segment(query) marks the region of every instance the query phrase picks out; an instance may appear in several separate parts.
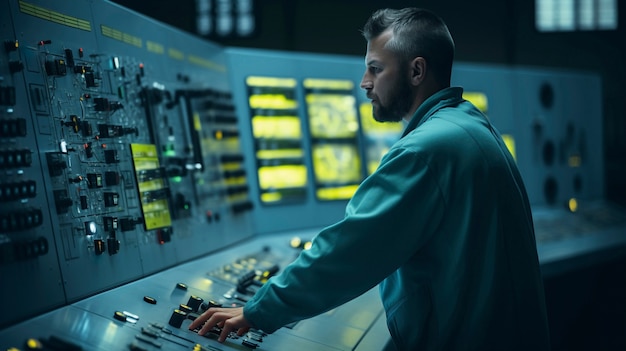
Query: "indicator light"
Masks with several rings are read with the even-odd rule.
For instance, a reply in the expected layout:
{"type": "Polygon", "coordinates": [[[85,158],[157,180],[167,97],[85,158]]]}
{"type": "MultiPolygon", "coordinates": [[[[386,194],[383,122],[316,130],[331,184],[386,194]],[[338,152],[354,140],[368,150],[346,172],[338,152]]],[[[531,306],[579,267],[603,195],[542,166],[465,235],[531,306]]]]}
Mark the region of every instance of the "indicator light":
{"type": "Polygon", "coordinates": [[[570,198],[567,205],[569,211],[573,213],[578,211],[578,203],[577,199],[573,198],[570,198]]]}
{"type": "Polygon", "coordinates": [[[290,242],[290,246],[293,248],[299,248],[301,246],[302,242],[302,240],[298,237],[293,237],[290,242]]]}
{"type": "Polygon", "coordinates": [[[90,222],[85,222],[85,225],[86,235],[92,235],[96,234],[97,229],[96,224],[94,221],[88,221],[90,222]]]}

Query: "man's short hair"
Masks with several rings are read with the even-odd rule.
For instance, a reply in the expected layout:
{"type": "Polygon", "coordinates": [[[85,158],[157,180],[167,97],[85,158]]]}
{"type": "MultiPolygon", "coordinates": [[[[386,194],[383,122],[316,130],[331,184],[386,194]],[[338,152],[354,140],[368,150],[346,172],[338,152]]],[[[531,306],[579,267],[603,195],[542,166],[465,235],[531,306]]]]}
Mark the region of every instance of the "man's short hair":
{"type": "Polygon", "coordinates": [[[393,35],[384,47],[394,52],[400,54],[402,58],[410,61],[416,57],[424,57],[430,70],[434,73],[438,81],[449,86],[455,47],[454,42],[446,24],[439,16],[429,10],[417,8],[406,8],[402,9],[382,9],[375,11],[365,24],[362,32],[365,39],[369,41],[379,36],[387,30],[391,30],[393,35]]]}

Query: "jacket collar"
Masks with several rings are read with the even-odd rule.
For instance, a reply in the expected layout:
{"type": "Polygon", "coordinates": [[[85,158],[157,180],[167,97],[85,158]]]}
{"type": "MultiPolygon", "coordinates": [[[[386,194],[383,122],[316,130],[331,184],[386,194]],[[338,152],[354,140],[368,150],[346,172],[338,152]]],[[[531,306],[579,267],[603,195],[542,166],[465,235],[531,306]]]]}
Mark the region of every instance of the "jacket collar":
{"type": "Polygon", "coordinates": [[[418,108],[407,125],[402,135],[402,138],[430,118],[434,113],[443,108],[456,105],[463,101],[462,95],[463,91],[463,87],[450,87],[441,90],[432,95],[423,102],[418,108]]]}

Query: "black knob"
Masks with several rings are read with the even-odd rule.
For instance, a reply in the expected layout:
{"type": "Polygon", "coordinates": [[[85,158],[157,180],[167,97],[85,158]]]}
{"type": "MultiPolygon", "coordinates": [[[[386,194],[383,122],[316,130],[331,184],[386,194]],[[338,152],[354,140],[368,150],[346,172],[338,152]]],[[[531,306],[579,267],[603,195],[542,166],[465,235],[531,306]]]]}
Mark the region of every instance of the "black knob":
{"type": "Polygon", "coordinates": [[[180,328],[181,327],[183,322],[186,318],[187,317],[187,313],[176,308],[173,312],[168,324],[176,328],[180,328]]]}
{"type": "Polygon", "coordinates": [[[209,308],[216,307],[220,307],[224,306],[222,304],[212,300],[209,300],[209,301],[202,303],[201,308],[204,310],[208,310],[209,308]]]}
{"type": "Polygon", "coordinates": [[[188,305],[194,312],[199,310],[198,309],[203,301],[203,299],[197,296],[191,295],[187,303],[187,307],[188,305]]]}
{"type": "Polygon", "coordinates": [[[179,306],[179,310],[184,311],[182,312],[188,313],[193,312],[192,308],[184,304],[180,304],[179,306]]]}

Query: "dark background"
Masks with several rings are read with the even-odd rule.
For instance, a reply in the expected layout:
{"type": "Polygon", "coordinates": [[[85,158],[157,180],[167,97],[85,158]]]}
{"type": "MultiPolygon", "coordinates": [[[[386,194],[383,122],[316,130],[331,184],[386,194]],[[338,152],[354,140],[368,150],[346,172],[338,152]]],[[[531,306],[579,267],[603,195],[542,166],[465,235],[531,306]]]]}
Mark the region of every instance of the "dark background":
{"type": "MultiPolygon", "coordinates": [[[[574,69],[595,72],[603,78],[603,115],[588,118],[602,118],[604,131],[604,153],[590,157],[603,157],[605,162],[605,196],[612,201],[626,207],[626,3],[618,0],[618,30],[605,31],[540,33],[535,28],[535,2],[531,0],[424,1],[338,0],[256,0],[254,4],[258,30],[250,38],[210,38],[214,41],[230,47],[244,47],[290,51],[354,55],[363,56],[367,46],[360,33],[363,24],[373,11],[382,7],[397,8],[411,6],[427,8],[439,14],[447,23],[456,43],[456,57],[458,61],[509,65],[574,69]]],[[[546,277],[545,288],[553,351],[585,350],[626,351],[626,251],[621,247],[617,252],[606,253],[606,259],[556,276],[546,277]]],[[[115,0],[119,4],[191,33],[196,33],[196,0],[173,1],[115,0]]]]}

